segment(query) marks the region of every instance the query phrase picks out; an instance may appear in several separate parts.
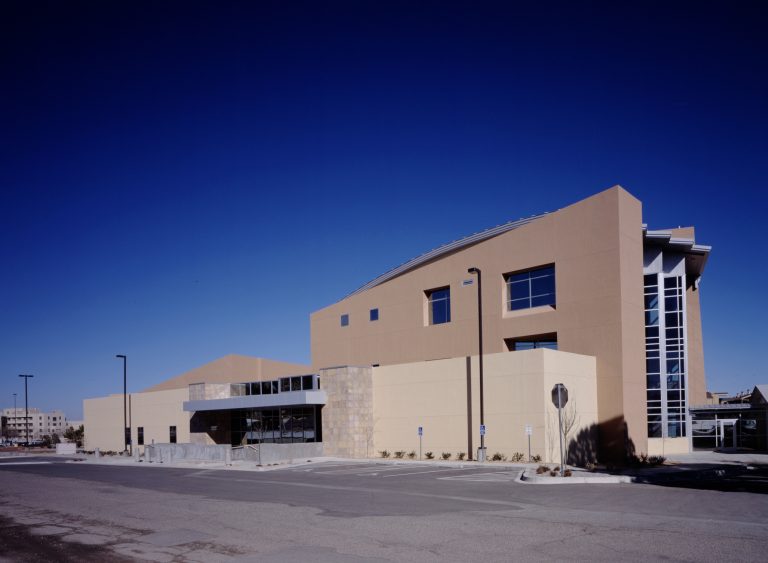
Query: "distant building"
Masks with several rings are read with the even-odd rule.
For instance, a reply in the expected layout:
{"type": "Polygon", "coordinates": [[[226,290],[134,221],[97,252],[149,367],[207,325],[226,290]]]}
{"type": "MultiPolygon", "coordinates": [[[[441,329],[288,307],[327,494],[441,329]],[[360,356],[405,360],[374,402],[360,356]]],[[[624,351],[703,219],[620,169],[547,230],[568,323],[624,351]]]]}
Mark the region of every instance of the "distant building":
{"type": "MultiPolygon", "coordinates": [[[[692,227],[653,231],[643,223],[642,203],[618,185],[555,212],[510,222],[443,245],[384,273],[342,299],[310,315],[312,366],[272,362],[273,371],[259,370],[268,360],[230,355],[132,396],[132,442],[148,444],[149,440],[242,445],[260,442],[322,442],[326,455],[370,456],[379,451],[418,450],[420,435],[426,451],[474,456],[483,438],[490,453],[527,452],[529,431],[532,454],[551,460],[557,447],[557,417],[549,393],[555,383],[564,383],[569,390],[574,422],[568,448],[573,460],[620,459],[627,455],[687,452],[692,448],[689,405],[707,403],[699,294],[699,284],[711,247],[696,243],[692,227]],[[483,385],[481,390],[478,326],[480,273],[482,277],[483,385]]],[[[84,402],[86,440],[88,448],[122,449],[122,394],[84,402]]]]}
{"type": "Polygon", "coordinates": [[[722,399],[719,404],[711,404],[695,405],[691,407],[692,427],[692,449],[746,449],[760,451],[768,451],[768,385],[756,385],[751,391],[747,391],[722,399]]]}
{"type": "Polygon", "coordinates": [[[17,441],[24,441],[27,437],[27,428],[29,428],[29,440],[40,440],[43,436],[56,434],[62,436],[63,432],[68,428],[68,424],[64,411],[56,410],[49,412],[44,412],[37,408],[29,408],[28,413],[28,418],[25,425],[25,408],[7,408],[2,410],[2,416],[7,417],[6,435],[12,439],[15,435],[17,441]]]}

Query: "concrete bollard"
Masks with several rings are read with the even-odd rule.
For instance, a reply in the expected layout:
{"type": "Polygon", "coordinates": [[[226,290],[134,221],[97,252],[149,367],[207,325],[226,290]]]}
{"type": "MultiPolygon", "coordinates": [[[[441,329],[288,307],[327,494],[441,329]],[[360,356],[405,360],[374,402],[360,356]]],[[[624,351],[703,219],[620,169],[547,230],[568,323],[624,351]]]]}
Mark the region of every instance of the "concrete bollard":
{"type": "Polygon", "coordinates": [[[133,458],[135,462],[138,462],[140,457],[138,448],[133,448],[133,458]]]}
{"type": "Polygon", "coordinates": [[[101,453],[99,448],[97,447],[95,450],[94,455],[95,453],[95,458],[97,458],[97,459],[101,457],[101,453]]]}
{"type": "Polygon", "coordinates": [[[225,464],[229,467],[232,463],[231,462],[232,453],[231,448],[227,448],[226,450],[225,448],[225,464]]]}
{"type": "Polygon", "coordinates": [[[153,448],[151,447],[145,447],[144,455],[145,459],[146,462],[151,463],[152,461],[152,454],[153,448]]]}

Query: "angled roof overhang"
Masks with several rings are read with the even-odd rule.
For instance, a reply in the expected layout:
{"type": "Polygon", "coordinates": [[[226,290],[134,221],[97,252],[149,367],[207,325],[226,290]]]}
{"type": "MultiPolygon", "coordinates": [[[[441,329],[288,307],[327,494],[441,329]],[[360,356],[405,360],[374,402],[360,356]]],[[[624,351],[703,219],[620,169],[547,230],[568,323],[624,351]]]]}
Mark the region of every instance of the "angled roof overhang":
{"type": "Polygon", "coordinates": [[[659,246],[666,250],[677,252],[685,255],[686,267],[686,274],[695,278],[701,276],[708,258],[711,250],[711,246],[697,244],[694,238],[676,237],[674,232],[670,230],[649,230],[645,224],[643,224],[643,238],[645,246],[659,246]]]}

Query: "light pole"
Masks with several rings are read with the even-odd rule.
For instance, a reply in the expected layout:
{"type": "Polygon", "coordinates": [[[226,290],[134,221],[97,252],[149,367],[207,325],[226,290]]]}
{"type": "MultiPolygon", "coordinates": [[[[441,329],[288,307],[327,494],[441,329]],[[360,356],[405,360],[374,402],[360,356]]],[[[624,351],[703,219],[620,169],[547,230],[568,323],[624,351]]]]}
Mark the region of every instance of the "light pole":
{"type": "Polygon", "coordinates": [[[26,374],[21,374],[18,376],[24,378],[25,384],[25,418],[26,438],[26,442],[28,448],[29,446],[29,439],[28,406],[28,379],[34,377],[34,375],[26,374]]]}
{"type": "Polygon", "coordinates": [[[120,354],[115,357],[123,359],[124,391],[124,423],[123,427],[124,443],[124,452],[128,452],[128,437],[127,414],[127,359],[126,355],[120,355],[120,354]]]}
{"type": "MultiPolygon", "coordinates": [[[[468,269],[468,274],[477,274],[478,286],[477,296],[478,298],[478,324],[479,346],[479,381],[480,403],[480,423],[484,428],[484,387],[483,364],[483,334],[482,311],[482,279],[481,270],[475,266],[468,269]]],[[[480,438],[481,442],[480,447],[482,452],[478,457],[480,461],[485,461],[485,447],[484,432],[481,432],[480,438]]]]}
{"type": "MultiPolygon", "coordinates": [[[[17,431],[18,422],[17,403],[17,393],[13,393],[14,401],[14,409],[13,413],[14,421],[14,431],[17,431]]],[[[17,437],[17,435],[13,437],[17,437]]]]}

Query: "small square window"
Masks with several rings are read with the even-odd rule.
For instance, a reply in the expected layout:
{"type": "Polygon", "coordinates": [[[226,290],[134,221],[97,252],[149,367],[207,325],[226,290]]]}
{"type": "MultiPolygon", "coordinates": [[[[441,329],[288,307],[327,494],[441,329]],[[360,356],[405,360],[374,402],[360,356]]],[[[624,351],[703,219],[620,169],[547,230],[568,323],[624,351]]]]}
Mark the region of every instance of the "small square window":
{"type": "Polygon", "coordinates": [[[349,315],[347,314],[342,314],[340,318],[340,324],[343,328],[344,327],[349,325],[349,315]]]}
{"type": "Polygon", "coordinates": [[[379,317],[379,312],[378,308],[375,308],[370,310],[370,321],[378,321],[379,317]]]}

